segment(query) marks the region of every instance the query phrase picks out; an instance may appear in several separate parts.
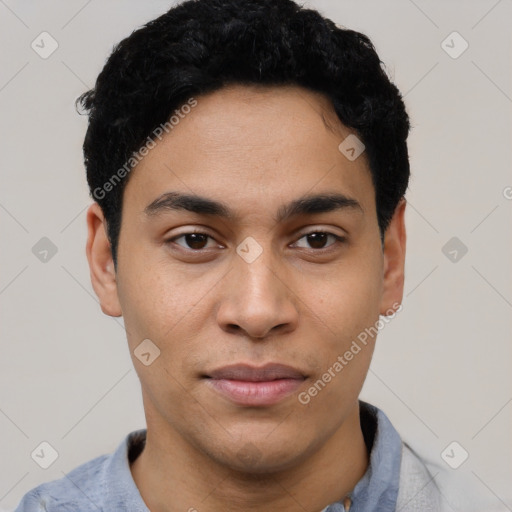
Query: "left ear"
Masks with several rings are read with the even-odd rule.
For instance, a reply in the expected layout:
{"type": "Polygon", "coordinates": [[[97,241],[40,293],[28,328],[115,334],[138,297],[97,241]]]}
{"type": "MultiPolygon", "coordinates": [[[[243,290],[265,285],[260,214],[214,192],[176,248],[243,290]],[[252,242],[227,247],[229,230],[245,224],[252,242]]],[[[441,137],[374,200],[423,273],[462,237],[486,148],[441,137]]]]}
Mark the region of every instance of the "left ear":
{"type": "Polygon", "coordinates": [[[398,304],[401,304],[403,296],[404,280],[404,273],[406,246],[406,232],[404,215],[406,206],[406,199],[402,198],[396,208],[392,218],[385,232],[384,241],[383,294],[382,294],[379,313],[382,315],[389,315],[398,309],[398,304]]]}

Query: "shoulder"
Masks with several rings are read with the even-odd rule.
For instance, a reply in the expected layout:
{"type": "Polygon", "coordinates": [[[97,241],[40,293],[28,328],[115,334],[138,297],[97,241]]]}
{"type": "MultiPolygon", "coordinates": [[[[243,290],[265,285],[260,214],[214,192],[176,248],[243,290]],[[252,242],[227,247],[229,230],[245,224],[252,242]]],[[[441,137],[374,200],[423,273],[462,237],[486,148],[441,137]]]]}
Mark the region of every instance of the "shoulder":
{"type": "Polygon", "coordinates": [[[95,497],[102,494],[104,482],[104,468],[112,455],[102,455],[79,466],[61,478],[41,484],[25,494],[14,512],[74,512],[92,510],[101,510],[95,503],[95,497]]]}
{"type": "Polygon", "coordinates": [[[77,467],[61,478],[41,484],[24,495],[15,512],[96,512],[104,510],[146,510],[142,502],[131,476],[129,465],[129,457],[141,449],[142,443],[145,439],[145,430],[133,431],[125,437],[113,453],[99,456],[77,467]]]}
{"type": "Polygon", "coordinates": [[[404,512],[441,512],[444,510],[439,489],[435,481],[435,476],[431,475],[426,466],[421,459],[407,443],[402,442],[402,456],[401,461],[399,490],[397,502],[397,510],[404,512]]]}

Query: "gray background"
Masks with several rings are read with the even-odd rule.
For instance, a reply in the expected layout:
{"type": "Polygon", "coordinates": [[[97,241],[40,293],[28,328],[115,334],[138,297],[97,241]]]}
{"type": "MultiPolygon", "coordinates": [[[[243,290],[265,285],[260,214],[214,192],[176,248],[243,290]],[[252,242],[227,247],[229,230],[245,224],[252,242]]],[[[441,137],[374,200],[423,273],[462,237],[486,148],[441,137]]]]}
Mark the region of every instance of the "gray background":
{"type": "MultiPolygon", "coordinates": [[[[404,309],[382,330],[362,398],[382,407],[404,438],[426,461],[452,510],[512,510],[512,389],[511,385],[512,231],[511,118],[512,94],[511,1],[356,1],[312,0],[307,2],[341,25],[366,33],[372,40],[392,79],[403,92],[413,126],[409,141],[412,171],[407,213],[408,239],[404,309]],[[455,59],[446,52],[441,43],[455,30],[470,44],[467,50],[455,59]],[[455,470],[440,455],[453,440],[460,444],[447,452],[452,465],[460,461],[463,448],[470,457],[455,470]],[[442,249],[453,236],[455,245],[442,249]]],[[[92,85],[113,45],[140,25],[167,10],[171,1],[70,0],[32,2],[0,0],[0,83],[1,171],[0,206],[1,231],[0,282],[1,333],[0,376],[0,509],[11,510],[25,492],[44,481],[59,478],[78,465],[98,455],[113,451],[128,432],[145,426],[139,386],[127,349],[122,320],[103,316],[91,286],[85,252],[85,209],[91,202],[87,192],[81,149],[87,119],[74,112],[74,99],[92,85]],[[45,440],[56,449],[60,457],[46,470],[39,467],[29,454],[45,440]],[[46,30],[60,46],[45,60],[30,46],[46,30]],[[43,236],[50,239],[58,251],[43,263],[31,250],[43,236]]],[[[463,42],[452,35],[444,45],[454,55],[463,42]]]]}

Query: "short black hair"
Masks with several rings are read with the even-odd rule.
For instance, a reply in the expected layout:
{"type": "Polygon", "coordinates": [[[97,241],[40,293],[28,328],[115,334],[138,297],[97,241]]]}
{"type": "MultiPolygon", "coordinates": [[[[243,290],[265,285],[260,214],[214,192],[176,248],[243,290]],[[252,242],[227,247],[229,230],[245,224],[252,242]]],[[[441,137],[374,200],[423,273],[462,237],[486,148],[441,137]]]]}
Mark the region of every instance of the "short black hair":
{"type": "Polygon", "coordinates": [[[307,9],[291,0],[187,0],[170,8],[167,12],[138,29],[114,47],[93,88],[77,98],[77,105],[89,113],[88,127],[83,146],[85,166],[91,195],[101,207],[107,222],[107,231],[115,266],[121,221],[123,190],[129,177],[127,164],[136,165],[135,155],[154,130],[168,122],[170,117],[192,97],[216,91],[227,85],[298,85],[325,95],[330,99],[341,122],[355,131],[364,144],[374,187],[378,223],[382,240],[395,210],[407,189],[410,171],[406,139],[410,128],[409,120],[400,91],[389,79],[370,39],[364,34],[338,26],[315,10],[307,9]]]}

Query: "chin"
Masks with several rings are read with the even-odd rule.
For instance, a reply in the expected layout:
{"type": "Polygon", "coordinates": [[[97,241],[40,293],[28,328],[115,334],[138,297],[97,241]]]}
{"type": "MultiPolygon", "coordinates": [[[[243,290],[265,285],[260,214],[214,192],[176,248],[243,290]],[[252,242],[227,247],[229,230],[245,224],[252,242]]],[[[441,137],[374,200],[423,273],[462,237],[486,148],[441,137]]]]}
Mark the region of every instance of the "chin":
{"type": "MultiPolygon", "coordinates": [[[[229,453],[223,452],[221,461],[217,458],[218,463],[230,467],[235,471],[249,475],[259,475],[277,473],[293,467],[303,460],[307,456],[305,449],[301,450],[300,444],[294,443],[287,443],[283,440],[275,438],[272,443],[267,439],[260,440],[244,441],[235,446],[229,446],[229,453]]],[[[292,440],[292,435],[287,438],[292,440]]]]}

